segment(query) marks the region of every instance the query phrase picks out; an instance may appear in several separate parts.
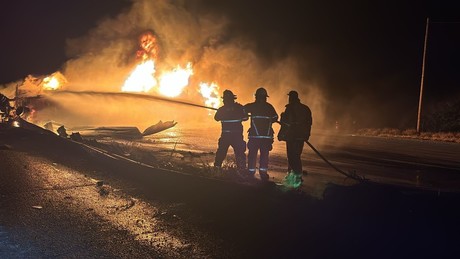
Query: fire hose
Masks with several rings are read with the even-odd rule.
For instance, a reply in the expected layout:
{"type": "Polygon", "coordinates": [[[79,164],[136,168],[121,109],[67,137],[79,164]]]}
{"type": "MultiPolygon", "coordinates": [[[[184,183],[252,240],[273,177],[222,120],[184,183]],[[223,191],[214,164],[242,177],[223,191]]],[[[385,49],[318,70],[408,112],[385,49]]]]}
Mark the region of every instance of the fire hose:
{"type": "MultiPolygon", "coordinates": [[[[164,101],[179,104],[186,105],[213,110],[217,110],[217,108],[207,106],[188,102],[186,101],[178,100],[151,95],[141,94],[137,93],[117,92],[106,92],[86,91],[82,92],[74,91],[58,91],[50,93],[53,95],[64,94],[71,94],[92,95],[111,96],[132,97],[144,99],[149,100],[153,100],[164,101]]],[[[349,178],[362,182],[367,180],[365,177],[358,175],[354,172],[350,172],[348,173],[338,168],[327,159],[306,139],[305,142],[321,159],[335,170],[341,174],[349,178]]],[[[280,125],[284,124],[288,126],[288,124],[278,121],[274,121],[280,125]]]]}
{"type": "MultiPolygon", "coordinates": [[[[340,169],[333,164],[320,153],[308,140],[305,140],[305,142],[321,159],[330,166],[338,172],[343,175],[349,178],[351,178],[357,181],[363,182],[368,180],[365,177],[357,175],[355,172],[350,172],[348,173],[340,169]]],[[[289,127],[290,125],[286,123],[284,123],[280,121],[274,121],[277,123],[281,125],[283,125],[283,124],[289,127]]]]}
{"type": "Polygon", "coordinates": [[[358,175],[354,172],[347,173],[342,170],[338,168],[334,165],[321,154],[309,141],[305,140],[305,142],[319,157],[334,169],[338,172],[345,176],[361,182],[366,181],[368,180],[365,177],[358,175]]]}

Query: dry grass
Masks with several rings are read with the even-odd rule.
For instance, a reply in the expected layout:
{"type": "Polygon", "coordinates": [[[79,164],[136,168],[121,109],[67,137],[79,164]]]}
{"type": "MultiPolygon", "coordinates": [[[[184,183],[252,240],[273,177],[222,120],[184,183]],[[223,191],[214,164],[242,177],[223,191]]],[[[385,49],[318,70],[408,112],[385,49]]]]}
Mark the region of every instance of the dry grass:
{"type": "Polygon", "coordinates": [[[381,129],[371,128],[365,128],[357,130],[357,134],[367,136],[393,137],[407,138],[416,139],[438,141],[451,142],[460,143],[460,132],[422,132],[418,134],[415,129],[411,129],[401,130],[393,128],[385,128],[381,129]]]}

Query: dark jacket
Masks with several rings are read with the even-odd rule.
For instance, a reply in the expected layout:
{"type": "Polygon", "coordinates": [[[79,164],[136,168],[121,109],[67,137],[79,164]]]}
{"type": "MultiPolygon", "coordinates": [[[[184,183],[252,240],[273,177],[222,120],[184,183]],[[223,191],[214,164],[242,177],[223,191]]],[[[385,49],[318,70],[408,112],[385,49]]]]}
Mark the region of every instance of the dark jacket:
{"type": "Polygon", "coordinates": [[[6,113],[8,109],[14,108],[12,107],[11,107],[10,103],[11,99],[7,98],[5,95],[1,94],[0,95],[0,110],[2,113],[6,113]]]}
{"type": "Polygon", "coordinates": [[[249,134],[249,138],[273,138],[274,132],[272,128],[272,124],[278,120],[278,116],[273,106],[266,102],[259,102],[257,101],[252,103],[246,104],[244,107],[247,113],[251,114],[251,125],[249,131],[248,129],[249,134]]]}
{"type": "Polygon", "coordinates": [[[233,103],[229,104],[226,104],[218,109],[214,117],[215,121],[220,121],[222,125],[222,134],[228,133],[232,133],[243,134],[243,129],[242,122],[248,119],[247,115],[242,105],[238,103],[233,103]]]}
{"type": "Polygon", "coordinates": [[[281,123],[285,125],[282,126],[288,126],[284,136],[285,140],[308,140],[311,132],[312,120],[312,116],[310,108],[299,101],[295,101],[286,105],[286,109],[282,115],[281,123]]]}

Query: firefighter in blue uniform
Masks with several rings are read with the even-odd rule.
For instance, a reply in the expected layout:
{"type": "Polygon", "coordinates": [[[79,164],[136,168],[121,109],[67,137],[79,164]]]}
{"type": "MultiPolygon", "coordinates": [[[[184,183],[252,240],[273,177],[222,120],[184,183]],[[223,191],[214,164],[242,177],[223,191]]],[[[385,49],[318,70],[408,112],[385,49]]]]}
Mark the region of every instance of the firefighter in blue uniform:
{"type": "Polygon", "coordinates": [[[243,106],[235,101],[236,97],[231,90],[225,90],[222,97],[224,105],[218,109],[214,117],[215,121],[220,121],[222,126],[222,131],[218,143],[218,148],[216,152],[214,165],[217,170],[220,171],[223,161],[227,154],[229,146],[232,146],[235,156],[237,168],[238,171],[244,171],[246,168],[246,157],[245,153],[246,149],[246,143],[243,138],[243,128],[242,121],[249,120],[243,106]]]}
{"type": "Polygon", "coordinates": [[[247,104],[244,107],[247,113],[250,114],[251,119],[250,124],[250,128],[248,131],[248,168],[249,176],[253,177],[256,171],[257,157],[258,152],[260,151],[259,166],[259,175],[261,180],[266,181],[269,179],[268,171],[269,153],[272,149],[274,132],[272,126],[273,123],[277,121],[278,116],[273,106],[269,103],[267,101],[268,94],[265,88],[260,87],[255,91],[255,102],[247,104]]]}
{"type": "Polygon", "coordinates": [[[304,145],[304,142],[309,140],[312,123],[312,116],[310,108],[306,105],[302,104],[298,96],[298,92],[294,91],[290,91],[288,94],[289,98],[285,110],[281,115],[281,128],[278,135],[278,140],[282,141],[286,141],[286,145],[288,162],[288,173],[285,179],[285,184],[296,188],[300,186],[302,182],[302,165],[301,156],[304,145]]]}

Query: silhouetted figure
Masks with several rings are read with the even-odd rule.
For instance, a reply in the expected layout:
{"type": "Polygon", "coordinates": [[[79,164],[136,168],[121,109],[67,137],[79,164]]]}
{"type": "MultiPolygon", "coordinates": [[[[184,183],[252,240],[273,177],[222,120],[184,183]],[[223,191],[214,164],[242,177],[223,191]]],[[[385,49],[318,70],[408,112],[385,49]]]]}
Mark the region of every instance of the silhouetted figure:
{"type": "Polygon", "coordinates": [[[227,154],[229,146],[232,146],[235,156],[237,168],[240,171],[246,169],[246,157],[245,153],[246,149],[246,143],[243,139],[243,127],[242,122],[248,119],[247,115],[242,105],[234,101],[238,97],[236,97],[231,90],[225,90],[222,97],[224,105],[218,109],[214,117],[215,121],[220,121],[222,126],[221,136],[220,136],[216,153],[214,165],[219,171],[227,154]]]}
{"type": "Polygon", "coordinates": [[[68,135],[64,126],[60,126],[57,130],[57,132],[60,137],[67,138],[68,136],[68,135]]]}
{"type": "Polygon", "coordinates": [[[312,123],[312,116],[310,108],[308,106],[301,103],[297,91],[290,91],[288,94],[289,98],[285,110],[281,115],[281,120],[282,128],[278,135],[278,140],[282,141],[286,141],[288,164],[288,174],[285,179],[285,183],[286,183],[294,187],[300,186],[302,179],[302,165],[301,156],[304,144],[304,142],[309,140],[312,123]]]}
{"type": "Polygon", "coordinates": [[[15,99],[11,99],[0,93],[0,110],[1,122],[3,122],[9,120],[11,115],[10,112],[14,107],[13,108],[10,104],[10,101],[12,101],[15,99]]]}
{"type": "Polygon", "coordinates": [[[248,167],[249,175],[253,177],[256,171],[257,155],[260,149],[259,168],[259,173],[261,180],[268,180],[269,178],[268,172],[269,152],[272,148],[274,132],[271,125],[278,120],[278,116],[273,106],[267,102],[268,92],[263,88],[257,88],[255,95],[255,102],[247,104],[244,106],[247,113],[250,114],[251,119],[250,128],[248,131],[248,167]]]}

